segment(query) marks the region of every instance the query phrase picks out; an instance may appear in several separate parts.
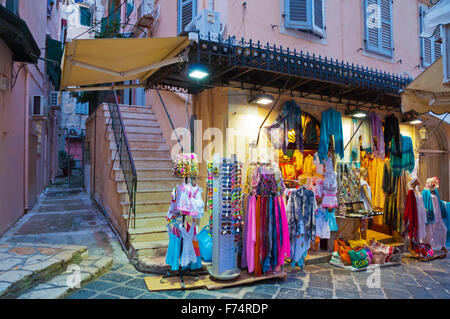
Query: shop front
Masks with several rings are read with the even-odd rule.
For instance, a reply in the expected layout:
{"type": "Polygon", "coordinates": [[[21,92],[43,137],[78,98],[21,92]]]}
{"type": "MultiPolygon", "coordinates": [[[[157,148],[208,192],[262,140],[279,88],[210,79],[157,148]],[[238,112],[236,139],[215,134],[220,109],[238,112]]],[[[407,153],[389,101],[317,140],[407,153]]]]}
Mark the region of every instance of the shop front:
{"type": "MultiPolygon", "coordinates": [[[[418,200],[430,191],[439,196],[432,180],[427,180],[424,191],[417,189],[420,136],[416,124],[402,114],[400,92],[412,80],[332,60],[250,42],[234,44],[230,41],[216,42],[201,40],[191,46],[188,64],[162,68],[147,80],[147,90],[180,90],[194,95],[194,115],[199,124],[190,129],[195,136],[187,148],[194,151],[200,178],[192,182],[205,190],[206,218],[211,222],[200,232],[202,239],[205,232],[212,236],[199,240],[199,256],[212,241],[209,274],[217,279],[247,278],[249,273],[254,279],[281,273],[285,270],[302,268],[313,256],[325,256],[333,265],[354,271],[400,264],[403,251],[423,260],[445,255],[445,241],[430,227],[425,226],[424,238],[416,238],[417,208],[413,214],[409,205],[413,191],[418,200]],[[199,65],[204,66],[208,75],[205,79],[193,81],[189,74],[199,65]],[[204,134],[212,128],[218,129],[215,134],[204,134]]],[[[449,204],[442,200],[433,215],[438,216],[439,232],[446,232],[445,219],[449,204]]],[[[192,218],[190,225],[207,223],[192,218]]],[[[177,202],[177,191],[174,190],[172,204],[177,202]]],[[[432,223],[419,214],[425,224],[432,223]]],[[[183,258],[183,247],[179,252],[179,258],[183,258]]],[[[169,223],[178,218],[172,215],[169,223]]],[[[181,234],[178,238],[188,238],[181,234]]]]}

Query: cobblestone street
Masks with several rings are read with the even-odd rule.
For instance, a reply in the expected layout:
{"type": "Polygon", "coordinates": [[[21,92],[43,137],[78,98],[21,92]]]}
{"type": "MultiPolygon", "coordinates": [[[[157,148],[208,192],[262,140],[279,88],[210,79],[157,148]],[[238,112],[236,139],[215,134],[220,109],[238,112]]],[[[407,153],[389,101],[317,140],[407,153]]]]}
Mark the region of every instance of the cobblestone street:
{"type": "Polygon", "coordinates": [[[307,265],[302,271],[294,271],[289,273],[286,281],[280,280],[270,280],[250,285],[211,291],[205,289],[178,291],[148,292],[143,278],[150,275],[138,272],[131,265],[115,264],[109,272],[68,297],[72,299],[116,299],[120,298],[147,299],[179,298],[186,299],[214,299],[219,298],[262,299],[328,299],[332,298],[355,299],[450,299],[450,279],[449,275],[450,261],[449,257],[426,262],[422,262],[403,257],[402,265],[381,268],[380,288],[368,288],[366,279],[373,273],[365,272],[352,272],[340,269],[330,264],[307,265]]]}

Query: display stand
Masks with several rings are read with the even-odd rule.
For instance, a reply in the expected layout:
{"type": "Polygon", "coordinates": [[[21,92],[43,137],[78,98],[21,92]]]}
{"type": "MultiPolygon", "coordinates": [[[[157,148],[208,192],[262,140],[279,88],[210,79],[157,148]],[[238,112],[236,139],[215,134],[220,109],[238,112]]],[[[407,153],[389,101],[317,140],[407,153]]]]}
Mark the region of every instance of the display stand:
{"type": "MultiPolygon", "coordinates": [[[[184,279],[185,276],[190,276],[194,277],[193,281],[198,281],[200,275],[204,275],[208,273],[205,271],[201,271],[201,268],[192,271],[189,269],[182,269],[181,265],[180,264],[179,269],[180,270],[172,271],[168,271],[166,275],[163,275],[160,281],[161,284],[169,282],[167,280],[167,278],[173,277],[178,277],[179,275],[180,281],[181,289],[186,289],[186,287],[184,279]]],[[[192,177],[185,177],[183,181],[187,184],[190,178],[191,184],[194,179],[193,177],[192,177]]],[[[181,236],[180,251],[180,259],[182,255],[183,245],[183,239],[181,236]]],[[[185,217],[186,216],[182,215],[182,222],[184,226],[185,221],[185,217]]],[[[195,228],[195,225],[191,226],[195,228]]]]}
{"type": "Polygon", "coordinates": [[[232,280],[240,276],[240,270],[237,266],[237,257],[235,241],[235,235],[232,233],[222,233],[221,225],[223,221],[223,206],[224,188],[223,186],[225,181],[222,167],[228,164],[238,165],[235,155],[231,160],[225,158],[221,162],[217,153],[215,154],[213,160],[213,166],[219,168],[219,176],[213,179],[213,216],[212,233],[213,243],[212,266],[208,268],[208,273],[214,278],[220,280],[232,280]]]}

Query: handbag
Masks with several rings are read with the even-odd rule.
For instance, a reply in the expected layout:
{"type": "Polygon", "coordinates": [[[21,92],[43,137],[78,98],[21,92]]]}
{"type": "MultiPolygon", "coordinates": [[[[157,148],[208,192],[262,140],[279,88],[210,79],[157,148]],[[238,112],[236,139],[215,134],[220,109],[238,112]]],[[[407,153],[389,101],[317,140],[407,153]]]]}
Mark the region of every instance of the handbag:
{"type": "Polygon", "coordinates": [[[351,262],[352,266],[359,269],[360,268],[368,267],[369,263],[367,259],[366,251],[363,249],[362,249],[358,251],[352,250],[348,252],[348,253],[351,259],[351,262]]]}
{"type": "Polygon", "coordinates": [[[346,244],[344,240],[340,239],[336,239],[334,243],[334,250],[338,252],[344,265],[350,265],[351,263],[351,257],[349,256],[349,252],[351,249],[351,247],[347,245],[346,244]]]}
{"type": "Polygon", "coordinates": [[[201,258],[206,262],[211,262],[212,260],[212,236],[210,230],[209,225],[207,225],[201,230],[197,236],[198,241],[199,245],[201,258]]]}
{"type": "Polygon", "coordinates": [[[335,215],[334,210],[330,212],[327,210],[326,212],[327,216],[326,214],[329,223],[330,231],[338,231],[338,227],[335,215]]]}

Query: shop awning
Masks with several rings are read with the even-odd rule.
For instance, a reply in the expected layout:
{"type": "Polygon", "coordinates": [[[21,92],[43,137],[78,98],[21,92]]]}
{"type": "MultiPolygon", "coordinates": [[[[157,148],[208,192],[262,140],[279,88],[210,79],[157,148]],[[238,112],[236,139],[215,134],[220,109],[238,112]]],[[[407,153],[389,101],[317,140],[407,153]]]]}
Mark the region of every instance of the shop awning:
{"type": "Polygon", "coordinates": [[[6,43],[13,53],[13,61],[22,62],[36,63],[41,53],[38,46],[25,21],[20,18],[1,5],[0,6],[0,37],[6,43]]]}
{"type": "Polygon", "coordinates": [[[171,37],[169,38],[130,38],[98,39],[88,39],[74,40],[66,45],[63,57],[63,61],[61,85],[61,90],[74,90],[80,86],[84,86],[132,80],[144,80],[161,67],[185,61],[184,57],[179,56],[180,52],[188,46],[190,42],[188,37],[171,37]]]}
{"type": "Polygon", "coordinates": [[[412,110],[422,114],[430,111],[436,114],[443,114],[450,111],[450,87],[443,86],[443,60],[442,57],[436,61],[422,73],[411,83],[407,86],[402,94],[402,109],[404,113],[412,110]]]}

